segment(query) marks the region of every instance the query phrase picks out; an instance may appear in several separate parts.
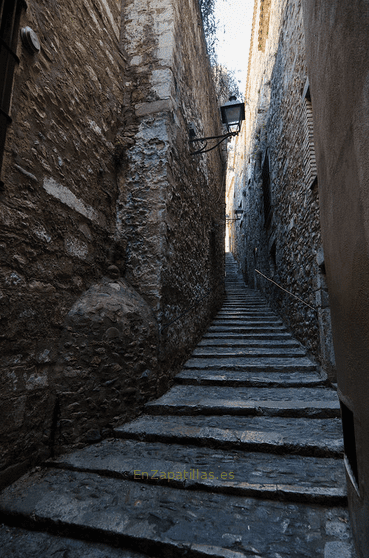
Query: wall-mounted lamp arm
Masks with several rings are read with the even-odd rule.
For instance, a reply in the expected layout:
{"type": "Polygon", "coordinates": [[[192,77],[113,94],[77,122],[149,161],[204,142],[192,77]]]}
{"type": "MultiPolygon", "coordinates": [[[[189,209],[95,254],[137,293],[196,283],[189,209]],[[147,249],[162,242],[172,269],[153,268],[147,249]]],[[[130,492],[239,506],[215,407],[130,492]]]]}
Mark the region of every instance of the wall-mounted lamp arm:
{"type": "Polygon", "coordinates": [[[194,138],[189,140],[189,144],[196,142],[205,142],[205,145],[200,149],[191,153],[191,155],[194,155],[204,153],[211,151],[220,145],[222,142],[230,137],[233,137],[238,135],[239,131],[233,131],[235,132],[230,132],[224,135],[200,138],[194,138]],[[216,139],[220,139],[220,141],[216,143],[212,148],[206,149],[208,144],[208,140],[213,140],[216,139]]]}
{"type": "Polygon", "coordinates": [[[190,136],[189,143],[200,142],[205,142],[205,145],[201,148],[191,153],[191,155],[195,155],[205,153],[211,151],[217,147],[228,138],[233,137],[238,135],[241,129],[241,124],[245,117],[244,103],[241,103],[237,101],[235,96],[231,96],[229,102],[220,107],[222,117],[222,121],[227,127],[228,132],[223,135],[200,138],[196,138],[194,126],[189,127],[189,134],[190,136]],[[207,148],[207,140],[220,140],[212,148],[207,148]]]}

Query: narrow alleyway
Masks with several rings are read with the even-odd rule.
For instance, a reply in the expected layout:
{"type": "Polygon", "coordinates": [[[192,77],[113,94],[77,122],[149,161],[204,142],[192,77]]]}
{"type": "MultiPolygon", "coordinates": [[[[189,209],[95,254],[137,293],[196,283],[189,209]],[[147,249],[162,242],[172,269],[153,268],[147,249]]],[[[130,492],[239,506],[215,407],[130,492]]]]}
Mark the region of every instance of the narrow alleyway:
{"type": "Polygon", "coordinates": [[[52,556],[67,558],[138,558],[143,555],[172,558],[213,556],[227,558],[255,557],[272,558],[302,557],[353,558],[347,510],[339,402],[335,391],[327,386],[315,365],[258,293],[245,287],[231,255],[227,254],[226,299],[222,309],[167,394],[147,405],[145,415],[115,430],[116,437],[59,458],[8,487],[0,497],[1,521],[8,524],[0,528],[0,556],[20,558],[44,558],[52,556]]]}

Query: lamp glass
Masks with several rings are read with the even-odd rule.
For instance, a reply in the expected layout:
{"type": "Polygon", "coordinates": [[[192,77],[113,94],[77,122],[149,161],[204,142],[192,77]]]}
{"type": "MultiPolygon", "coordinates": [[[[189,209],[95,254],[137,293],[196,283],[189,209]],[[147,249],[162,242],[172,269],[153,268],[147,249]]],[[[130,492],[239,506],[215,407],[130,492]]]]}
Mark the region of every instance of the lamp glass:
{"type": "Polygon", "coordinates": [[[245,117],[244,104],[237,101],[233,95],[227,103],[221,107],[222,121],[227,127],[229,132],[231,127],[236,126],[240,129],[241,123],[245,117]]]}

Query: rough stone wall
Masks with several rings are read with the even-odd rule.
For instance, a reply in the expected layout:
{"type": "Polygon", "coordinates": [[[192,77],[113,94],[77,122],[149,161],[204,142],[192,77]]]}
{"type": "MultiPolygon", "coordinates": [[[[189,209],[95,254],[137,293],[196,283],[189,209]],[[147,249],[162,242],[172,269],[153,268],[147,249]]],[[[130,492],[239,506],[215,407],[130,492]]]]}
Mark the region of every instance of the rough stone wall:
{"type": "Polygon", "coordinates": [[[193,344],[221,300],[222,286],[211,293],[197,311],[187,314],[174,329],[160,327],[186,309],[209,288],[220,284],[223,274],[222,204],[216,205],[222,194],[220,152],[193,160],[189,154],[187,127],[188,116],[213,135],[213,122],[219,119],[214,102],[198,6],[195,0],[179,4],[177,0],[124,2],[113,0],[82,0],[78,3],[31,0],[22,16],[21,26],[29,25],[40,37],[41,53],[32,55],[19,43],[20,63],[15,76],[12,109],[13,122],[8,130],[2,177],[6,186],[1,194],[0,221],[1,262],[0,276],[2,408],[0,482],[5,484],[26,467],[55,451],[97,440],[108,434],[112,426],[139,413],[145,401],[161,392],[178,364],[193,344]]]}
{"type": "Polygon", "coordinates": [[[161,346],[161,358],[176,363],[190,342],[194,342],[221,298],[223,288],[224,204],[223,165],[221,148],[202,156],[190,156],[188,129],[193,125],[198,137],[219,135],[219,112],[213,103],[213,86],[210,76],[198,2],[187,0],[179,2],[171,0],[132,0],[126,2],[123,14],[123,29],[127,59],[131,67],[131,81],[127,83],[135,112],[135,126],[132,130],[131,143],[125,151],[126,165],[119,176],[120,194],[118,205],[118,225],[127,244],[127,278],[149,302],[156,312],[162,333],[161,346]],[[210,289],[214,291],[214,296],[206,297],[199,306],[169,327],[167,325],[206,295],[210,289]]]}
{"type": "Polygon", "coordinates": [[[350,518],[358,556],[364,558],[369,557],[369,409],[368,405],[369,383],[368,367],[369,349],[369,154],[369,14],[367,1],[357,0],[348,3],[343,0],[333,0],[328,3],[303,0],[308,64],[314,113],[315,134],[323,242],[332,314],[332,325],[337,365],[338,394],[342,405],[342,420],[345,448],[345,461],[350,518]]]}
{"type": "Polygon", "coordinates": [[[28,25],[37,33],[42,47],[39,54],[30,54],[19,41],[18,50],[20,64],[16,71],[11,112],[13,123],[8,129],[3,171],[4,190],[1,194],[0,220],[1,250],[1,367],[2,373],[1,408],[4,414],[1,422],[2,446],[0,470],[27,461],[31,455],[46,455],[50,450],[57,397],[49,371],[56,358],[56,350],[65,325],[65,318],[78,297],[103,276],[111,260],[109,251],[114,247],[113,237],[117,191],[112,143],[123,92],[122,75],[125,63],[119,48],[120,13],[118,4],[114,0],[53,3],[43,0],[29,2],[27,11],[22,14],[21,27],[28,25]]]}
{"type": "MultiPolygon", "coordinates": [[[[321,245],[318,188],[310,179],[313,162],[307,161],[309,142],[307,123],[306,93],[307,75],[301,5],[299,0],[275,0],[271,5],[268,29],[261,27],[268,35],[265,42],[255,36],[252,45],[246,96],[247,123],[246,138],[246,156],[247,174],[243,163],[237,166],[235,184],[235,205],[243,204],[246,216],[239,227],[235,247],[235,254],[250,286],[261,289],[297,337],[320,361],[331,379],[335,379],[328,296],[324,272],[324,257],[321,245]],[[289,295],[256,273],[256,269],[307,303],[311,308],[289,295]]],[[[257,23],[261,11],[255,6],[253,34],[260,33],[260,27],[257,23]]]]}

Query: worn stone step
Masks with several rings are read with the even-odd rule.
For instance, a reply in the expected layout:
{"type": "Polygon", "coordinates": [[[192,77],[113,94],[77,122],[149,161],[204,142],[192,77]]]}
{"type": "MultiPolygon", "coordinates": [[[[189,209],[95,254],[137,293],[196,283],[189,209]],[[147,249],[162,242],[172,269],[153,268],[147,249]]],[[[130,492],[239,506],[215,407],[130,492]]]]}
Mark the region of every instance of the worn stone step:
{"type": "Polygon", "coordinates": [[[240,314],[241,315],[259,315],[264,316],[262,315],[272,316],[274,317],[278,315],[267,307],[259,308],[250,307],[249,305],[244,305],[242,306],[228,306],[230,307],[224,306],[222,307],[217,314],[217,316],[222,315],[234,314],[236,315],[240,314]]]}
{"type": "Polygon", "coordinates": [[[241,303],[253,305],[261,305],[268,306],[270,311],[270,307],[267,302],[265,298],[253,296],[249,296],[248,294],[244,292],[244,288],[240,287],[239,289],[235,290],[230,290],[226,288],[225,293],[226,295],[224,301],[224,305],[229,303],[234,304],[241,303]]]}
{"type": "Polygon", "coordinates": [[[231,301],[226,299],[223,305],[219,311],[225,312],[232,311],[259,312],[266,312],[271,313],[271,308],[264,303],[252,303],[247,301],[243,301],[239,299],[236,299],[231,301]]]}
{"type": "Polygon", "coordinates": [[[246,285],[239,282],[237,283],[230,284],[226,278],[226,292],[229,293],[235,293],[240,295],[251,300],[261,300],[265,302],[265,298],[260,294],[260,292],[255,291],[251,291],[244,286],[246,285]]]}
{"type": "MultiPolygon", "coordinates": [[[[93,543],[86,541],[64,537],[57,535],[52,535],[46,532],[32,531],[6,525],[0,525],[0,554],[1,558],[147,558],[147,554],[144,554],[118,548],[97,542],[93,543]]],[[[157,555],[151,558],[159,558],[159,555],[157,555]]]]}
{"type": "Polygon", "coordinates": [[[271,311],[270,306],[264,301],[252,301],[247,299],[240,296],[231,296],[227,293],[221,310],[233,309],[238,310],[236,309],[255,310],[255,311],[260,310],[271,311]]]}
{"type": "Polygon", "coordinates": [[[232,298],[236,299],[243,300],[253,303],[261,303],[266,304],[266,302],[265,298],[258,296],[254,295],[250,295],[246,292],[245,291],[245,287],[240,286],[238,287],[234,287],[230,288],[226,286],[226,294],[228,298],[232,298]]]}
{"type": "Polygon", "coordinates": [[[298,371],[294,372],[243,372],[215,370],[198,370],[184,370],[175,376],[175,382],[180,384],[193,385],[213,385],[255,387],[306,387],[321,386],[325,384],[326,380],[321,377],[318,373],[298,371]]]}
{"type": "Polygon", "coordinates": [[[210,386],[179,385],[172,388],[160,398],[145,405],[146,411],[152,414],[193,414],[262,415],[296,417],[332,418],[340,416],[340,408],[336,391],[325,388],[242,388],[210,386]]]}
{"type": "Polygon", "coordinates": [[[200,445],[213,448],[236,449],[247,451],[322,457],[343,457],[343,446],[341,422],[339,419],[322,419],[275,417],[241,416],[222,415],[218,416],[208,416],[144,415],[139,418],[114,430],[116,436],[126,439],[137,439],[143,441],[157,441],[171,443],[200,445]]]}
{"type": "Polygon", "coordinates": [[[260,339],[249,339],[243,336],[235,336],[223,338],[222,336],[212,337],[204,336],[202,340],[199,342],[198,347],[214,347],[245,348],[258,347],[267,349],[272,348],[298,348],[302,346],[293,338],[279,339],[268,338],[260,339]]]}
{"type": "Polygon", "coordinates": [[[105,476],[169,486],[182,489],[201,490],[263,498],[292,501],[301,501],[339,505],[346,505],[345,472],[342,459],[308,457],[291,455],[274,455],[259,453],[248,453],[237,450],[215,450],[211,448],[154,442],[143,442],[132,440],[112,439],[87,447],[57,459],[49,460],[48,466],[99,474],[105,476]]]}
{"type": "Polygon", "coordinates": [[[215,319],[228,319],[234,317],[234,319],[250,319],[254,320],[259,318],[260,319],[269,319],[273,320],[276,319],[281,321],[281,318],[276,314],[269,311],[269,312],[264,308],[259,311],[259,309],[250,308],[242,310],[239,308],[236,309],[226,309],[219,312],[218,313],[215,319]]]}
{"type": "Polygon", "coordinates": [[[183,366],[184,369],[217,369],[239,371],[263,371],[267,370],[282,371],[294,371],[298,369],[309,371],[307,370],[316,371],[316,366],[309,358],[299,357],[261,357],[257,358],[245,357],[231,357],[206,358],[194,357],[189,359],[183,366]]]}
{"type": "Polygon", "coordinates": [[[231,331],[215,331],[213,332],[208,330],[204,335],[202,339],[205,340],[209,339],[228,340],[243,340],[246,342],[253,340],[263,341],[267,342],[269,341],[273,342],[275,340],[290,340],[296,343],[296,341],[289,332],[285,331],[275,332],[239,332],[239,333],[231,331]]]}
{"type": "Polygon", "coordinates": [[[226,326],[230,327],[236,326],[258,328],[281,327],[285,328],[282,320],[272,319],[274,320],[268,319],[263,320],[259,318],[252,319],[232,318],[227,319],[225,318],[219,319],[215,318],[212,322],[212,327],[226,326]]]}
{"type": "Polygon", "coordinates": [[[243,301],[247,303],[254,304],[261,304],[268,305],[270,310],[270,307],[267,302],[265,298],[261,296],[250,295],[245,291],[245,287],[240,287],[231,290],[226,286],[225,292],[226,296],[224,302],[226,305],[230,301],[233,303],[235,303],[243,301]]]}
{"type": "Polygon", "coordinates": [[[300,357],[306,355],[306,351],[300,348],[296,348],[290,347],[286,348],[280,347],[277,348],[273,347],[238,347],[216,346],[208,347],[198,346],[192,353],[192,357],[226,357],[230,356],[237,357],[243,356],[244,357],[275,357],[279,358],[284,357],[300,357]]]}
{"type": "Polygon", "coordinates": [[[240,334],[265,333],[287,333],[285,326],[246,326],[234,323],[224,324],[221,325],[211,325],[208,330],[208,333],[236,333],[240,334]]]}
{"type": "Polygon", "coordinates": [[[227,288],[227,284],[226,286],[225,292],[226,296],[224,303],[226,303],[230,300],[233,302],[244,301],[250,303],[262,304],[267,305],[267,301],[264,297],[255,295],[251,295],[246,291],[245,287],[240,286],[236,288],[231,289],[227,288]]]}
{"type": "Polygon", "coordinates": [[[223,319],[222,320],[214,319],[210,328],[211,329],[219,327],[233,328],[237,327],[253,329],[257,331],[269,330],[273,331],[275,328],[279,328],[283,331],[285,331],[285,326],[281,321],[275,320],[265,320],[255,319],[254,321],[249,319],[238,319],[230,318],[229,320],[223,319]]]}
{"type": "Polygon", "coordinates": [[[250,321],[252,320],[222,319],[214,319],[209,329],[211,331],[215,331],[221,328],[230,330],[232,328],[241,328],[244,330],[250,330],[254,329],[263,331],[263,330],[272,332],[285,331],[286,329],[282,321],[274,320],[270,320],[266,321],[258,320],[250,321]]]}
{"type": "Polygon", "coordinates": [[[217,313],[216,317],[217,319],[225,317],[228,318],[248,318],[271,319],[281,319],[275,314],[271,312],[263,311],[257,311],[225,310],[226,311],[221,311],[217,313]]]}
{"type": "Polygon", "coordinates": [[[245,296],[241,295],[232,294],[228,292],[226,292],[225,300],[222,308],[226,308],[227,306],[232,307],[236,307],[257,308],[264,308],[270,311],[270,307],[269,307],[264,299],[251,299],[245,296]]]}
{"type": "Polygon", "coordinates": [[[270,558],[280,555],[301,556],[301,540],[303,544],[305,556],[323,556],[326,543],[334,538],[327,527],[327,514],[339,525],[339,518],[343,519],[343,526],[348,520],[347,510],[339,507],[332,509],[296,503],[287,504],[282,502],[195,491],[189,493],[182,490],[168,487],[149,485],[118,479],[105,478],[95,474],[74,471],[53,470],[29,475],[5,490],[0,497],[1,520],[5,517],[39,530],[46,529],[51,533],[64,535],[71,533],[73,537],[106,543],[168,558],[210,556],[228,558],[241,558],[249,555],[270,558]]]}
{"type": "Polygon", "coordinates": [[[242,311],[255,311],[255,312],[259,311],[272,312],[271,308],[265,302],[259,302],[253,301],[255,302],[248,301],[237,297],[230,299],[229,294],[225,299],[220,311],[235,311],[239,310],[242,311]]]}
{"type": "Polygon", "coordinates": [[[274,313],[270,312],[263,308],[259,310],[260,309],[251,309],[247,308],[243,309],[239,307],[235,308],[227,308],[217,313],[217,318],[226,317],[230,317],[234,316],[245,317],[250,316],[254,318],[259,317],[263,318],[267,317],[271,319],[275,319],[276,318],[280,319],[279,316],[274,313]]]}
{"type": "Polygon", "coordinates": [[[263,306],[259,305],[255,306],[255,305],[250,306],[249,304],[241,304],[237,303],[237,304],[223,306],[219,312],[224,315],[227,315],[235,313],[247,314],[262,315],[266,314],[270,315],[274,317],[278,316],[277,314],[270,311],[270,308],[264,305],[263,306]]]}

